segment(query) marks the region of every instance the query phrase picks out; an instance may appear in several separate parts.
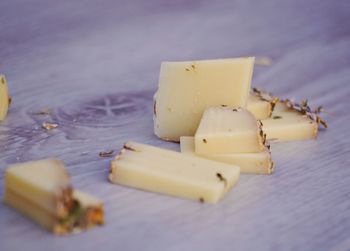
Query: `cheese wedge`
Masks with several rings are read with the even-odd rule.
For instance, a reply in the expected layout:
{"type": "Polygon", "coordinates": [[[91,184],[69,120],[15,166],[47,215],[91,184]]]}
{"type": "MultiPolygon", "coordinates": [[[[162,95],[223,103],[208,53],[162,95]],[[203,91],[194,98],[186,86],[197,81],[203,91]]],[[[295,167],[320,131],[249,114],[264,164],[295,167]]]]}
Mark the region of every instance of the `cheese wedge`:
{"type": "Polygon", "coordinates": [[[72,232],[79,232],[95,225],[103,223],[103,204],[98,199],[79,191],[73,190],[69,177],[62,162],[55,159],[46,159],[35,161],[12,165],[7,168],[5,175],[5,189],[4,202],[30,218],[45,228],[57,234],[64,234],[72,232]]]}
{"type": "Polygon", "coordinates": [[[282,102],[278,102],[272,114],[271,118],[262,120],[263,129],[266,134],[267,139],[280,142],[285,141],[291,141],[313,139],[317,137],[318,131],[318,126],[317,122],[311,119],[306,115],[304,115],[294,110],[290,109],[284,104],[282,102]]]}
{"type": "Polygon", "coordinates": [[[8,110],[11,100],[9,96],[7,82],[4,75],[0,75],[0,121],[4,120],[7,114],[8,110]]]}
{"type": "Polygon", "coordinates": [[[237,106],[245,107],[248,100],[254,64],[254,58],[250,57],[246,58],[240,58],[209,60],[178,62],[163,62],[161,65],[158,90],[155,96],[154,105],[154,130],[156,135],[164,140],[179,141],[180,136],[193,136],[198,126],[203,113],[207,107],[220,105],[237,106]]]}
{"type": "Polygon", "coordinates": [[[266,149],[264,134],[261,128],[260,122],[256,120],[254,116],[244,108],[234,107],[211,107],[206,109],[201,120],[195,135],[195,152],[199,154],[213,154],[236,153],[253,153],[260,152],[266,149]]]}
{"type": "Polygon", "coordinates": [[[117,157],[112,162],[109,176],[109,180],[114,183],[158,193],[196,200],[203,202],[215,203],[238,181],[240,170],[237,166],[212,161],[197,157],[183,154],[176,152],[134,142],[128,142],[117,157]]]}
{"type": "Polygon", "coordinates": [[[240,173],[257,174],[270,174],[273,172],[274,166],[271,156],[271,152],[267,149],[261,152],[257,153],[238,153],[222,154],[198,155],[195,153],[194,138],[189,136],[184,136],[180,138],[180,145],[181,153],[193,155],[196,155],[200,157],[217,161],[230,164],[240,166],[240,173]]]}
{"type": "Polygon", "coordinates": [[[270,117],[272,113],[273,105],[272,103],[262,99],[262,98],[256,95],[252,94],[249,97],[247,105],[247,110],[253,114],[254,115],[256,119],[265,119],[270,117]]]}
{"type": "Polygon", "coordinates": [[[7,167],[5,178],[5,188],[29,200],[34,204],[46,210],[59,217],[66,217],[69,213],[69,208],[73,202],[72,199],[72,189],[69,176],[64,167],[64,165],[61,161],[54,159],[46,159],[42,160],[17,164],[7,167]]]}

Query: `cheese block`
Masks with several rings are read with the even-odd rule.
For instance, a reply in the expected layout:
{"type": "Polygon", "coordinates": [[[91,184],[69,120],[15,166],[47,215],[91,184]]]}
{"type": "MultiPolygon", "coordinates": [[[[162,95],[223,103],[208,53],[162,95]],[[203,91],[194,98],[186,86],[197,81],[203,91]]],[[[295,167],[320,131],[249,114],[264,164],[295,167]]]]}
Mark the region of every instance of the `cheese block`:
{"type": "Polygon", "coordinates": [[[269,149],[263,151],[258,153],[241,153],[219,154],[213,154],[205,155],[207,154],[200,155],[196,154],[194,144],[194,138],[189,136],[184,136],[180,138],[180,145],[181,153],[193,155],[196,155],[200,157],[217,161],[230,164],[240,166],[240,173],[257,174],[270,174],[273,172],[274,166],[269,149]]]}
{"type": "Polygon", "coordinates": [[[272,103],[266,100],[264,100],[260,97],[256,95],[252,94],[249,97],[247,105],[247,110],[252,113],[255,117],[257,119],[265,119],[270,117],[272,113],[273,105],[272,103]]]}
{"type": "Polygon", "coordinates": [[[245,107],[248,100],[254,64],[254,57],[240,58],[178,62],[163,62],[161,65],[158,90],[155,96],[154,105],[154,130],[156,135],[164,140],[179,141],[180,136],[193,136],[198,126],[203,113],[207,107],[220,105],[237,106],[245,107]]]}
{"type": "Polygon", "coordinates": [[[0,75],[0,121],[4,120],[7,114],[8,110],[11,100],[9,96],[7,82],[4,75],[0,75]]]}
{"type": "Polygon", "coordinates": [[[4,202],[55,234],[66,234],[72,232],[78,232],[99,224],[103,224],[103,203],[96,198],[82,192],[73,189],[68,175],[62,162],[55,159],[43,159],[45,160],[34,161],[12,165],[7,168],[5,175],[5,189],[4,202]]]}
{"type": "Polygon", "coordinates": [[[97,198],[78,190],[74,190],[73,195],[74,206],[71,213],[66,218],[58,218],[57,215],[51,213],[24,197],[8,189],[6,191],[4,201],[7,204],[43,227],[52,232],[59,235],[63,235],[70,232],[77,233],[90,228],[98,224],[103,224],[104,220],[104,214],[103,203],[97,198]]]}
{"type": "Polygon", "coordinates": [[[65,169],[64,165],[61,161],[54,159],[44,159],[44,160],[21,163],[9,166],[6,171],[5,180],[5,188],[21,196],[47,211],[59,217],[66,217],[69,213],[69,208],[73,202],[72,199],[72,189],[69,176],[65,169]]]}
{"type": "Polygon", "coordinates": [[[238,166],[231,165],[217,162],[164,149],[144,144],[133,142],[127,142],[124,146],[120,153],[112,162],[109,176],[109,180],[114,183],[158,193],[196,200],[203,202],[216,203],[238,180],[240,171],[238,166]]]}
{"type": "Polygon", "coordinates": [[[279,141],[287,141],[304,140],[316,138],[318,133],[318,123],[306,115],[292,109],[289,109],[283,102],[278,102],[272,114],[271,118],[262,120],[263,128],[264,131],[268,140],[279,141]]]}
{"type": "Polygon", "coordinates": [[[230,107],[222,106],[220,107],[211,107],[205,110],[195,135],[195,152],[199,154],[209,154],[232,153],[253,153],[260,152],[266,149],[264,133],[262,132],[260,121],[257,121],[253,115],[244,108],[236,107],[230,107]]]}

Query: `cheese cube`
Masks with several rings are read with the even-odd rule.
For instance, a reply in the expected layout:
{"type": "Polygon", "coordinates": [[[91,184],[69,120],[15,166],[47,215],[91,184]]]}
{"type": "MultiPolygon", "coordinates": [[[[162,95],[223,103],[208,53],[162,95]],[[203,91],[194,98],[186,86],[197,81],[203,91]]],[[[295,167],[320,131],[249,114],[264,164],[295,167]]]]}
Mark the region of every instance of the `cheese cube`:
{"type": "Polygon", "coordinates": [[[256,95],[252,94],[249,97],[247,105],[247,110],[252,113],[255,117],[257,119],[265,119],[270,117],[272,113],[273,104],[272,103],[262,99],[262,98],[256,95]]]}
{"type": "Polygon", "coordinates": [[[89,228],[97,224],[103,224],[103,204],[96,198],[82,192],[74,190],[70,183],[70,179],[61,161],[54,159],[43,160],[17,164],[11,166],[6,170],[5,177],[5,189],[4,202],[28,217],[40,225],[56,234],[66,234],[71,232],[75,233],[89,228]]]}
{"type": "Polygon", "coordinates": [[[266,149],[264,134],[261,128],[260,122],[256,120],[254,116],[244,108],[234,107],[211,107],[206,109],[200,122],[200,124],[195,135],[195,152],[199,154],[236,153],[253,153],[260,152],[266,149]]]}
{"type": "Polygon", "coordinates": [[[241,153],[219,154],[213,154],[205,155],[207,154],[200,155],[196,154],[194,144],[194,138],[189,136],[182,136],[180,140],[181,153],[193,155],[197,155],[197,156],[221,162],[239,166],[241,173],[256,174],[271,174],[273,171],[274,165],[272,160],[270,151],[267,149],[261,152],[257,153],[241,153]]]}
{"type": "Polygon", "coordinates": [[[162,139],[174,141],[179,141],[180,136],[193,136],[198,126],[203,113],[207,107],[220,105],[239,106],[245,107],[249,96],[250,87],[254,64],[254,58],[250,57],[248,58],[240,58],[209,60],[178,62],[163,62],[161,66],[159,80],[159,87],[155,96],[154,109],[154,130],[156,135],[162,139]]]}
{"type": "Polygon", "coordinates": [[[282,102],[278,102],[272,114],[271,118],[262,120],[263,129],[266,134],[267,139],[280,142],[285,141],[304,140],[316,138],[318,133],[318,126],[317,122],[311,119],[306,115],[301,114],[297,111],[290,109],[284,104],[282,102]]]}
{"type": "Polygon", "coordinates": [[[8,92],[8,87],[7,82],[4,75],[0,75],[0,121],[4,120],[7,114],[11,99],[10,98],[8,92]]]}
{"type": "Polygon", "coordinates": [[[172,151],[134,142],[127,142],[118,156],[112,161],[109,179],[112,183],[124,185],[149,191],[175,196],[197,200],[204,202],[216,203],[238,180],[240,171],[237,166],[212,161],[193,156],[187,155],[172,151]]]}
{"type": "Polygon", "coordinates": [[[68,215],[69,211],[69,205],[73,202],[71,201],[72,189],[69,176],[64,167],[64,165],[61,161],[54,159],[44,159],[44,160],[21,163],[9,166],[6,171],[5,180],[5,185],[6,189],[15,193],[27,200],[28,200],[51,213],[60,217],[64,217],[68,215]]]}

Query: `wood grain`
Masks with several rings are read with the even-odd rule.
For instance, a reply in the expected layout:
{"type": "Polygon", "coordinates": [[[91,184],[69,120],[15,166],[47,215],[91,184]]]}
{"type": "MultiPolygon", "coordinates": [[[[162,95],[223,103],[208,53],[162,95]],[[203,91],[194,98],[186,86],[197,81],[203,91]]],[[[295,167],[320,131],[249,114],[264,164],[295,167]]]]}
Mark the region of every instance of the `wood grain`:
{"type": "Polygon", "coordinates": [[[3,174],[7,164],[53,156],[62,159],[67,165],[75,186],[100,197],[105,201],[107,225],[82,234],[63,238],[52,236],[4,205],[0,204],[0,250],[110,250],[335,250],[350,250],[350,132],[349,128],[350,90],[350,2],[346,0],[332,1],[281,1],[277,0],[255,1],[120,1],[87,1],[1,0],[0,5],[0,72],[6,74],[14,101],[8,117],[0,126],[0,196],[3,196],[3,174]],[[215,206],[149,193],[109,184],[106,179],[110,158],[99,158],[99,151],[118,150],[124,142],[130,139],[178,150],[178,145],[158,140],[153,134],[152,111],[152,95],[156,88],[160,62],[164,60],[175,60],[228,57],[245,55],[266,56],[272,59],[272,65],[268,67],[256,66],[253,83],[283,97],[308,98],[312,106],[323,105],[333,116],[326,116],[331,128],[321,131],[317,140],[300,142],[272,144],[273,157],[278,165],[273,176],[242,175],[238,186],[225,197],[222,202],[215,206]],[[40,127],[44,121],[58,123],[58,128],[48,131],[40,127]],[[50,109],[50,115],[34,115],[45,107],[50,109]]]}

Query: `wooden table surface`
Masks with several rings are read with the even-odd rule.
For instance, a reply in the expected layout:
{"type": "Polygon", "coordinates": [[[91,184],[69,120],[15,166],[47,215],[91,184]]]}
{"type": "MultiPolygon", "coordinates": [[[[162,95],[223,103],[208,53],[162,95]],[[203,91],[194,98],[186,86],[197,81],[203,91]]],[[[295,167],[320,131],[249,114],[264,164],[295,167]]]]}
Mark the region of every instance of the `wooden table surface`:
{"type": "Polygon", "coordinates": [[[55,156],[66,163],[75,186],[99,197],[105,201],[106,225],[81,234],[67,237],[54,237],[6,206],[0,204],[0,250],[58,250],[292,250],[350,250],[350,101],[350,0],[293,0],[176,1],[92,1],[0,0],[0,72],[7,76],[13,101],[8,117],[0,126],[0,197],[4,194],[3,179],[7,164],[55,156]],[[135,140],[178,150],[179,145],[160,141],[153,134],[152,109],[152,95],[156,88],[160,62],[166,60],[185,60],[230,57],[249,55],[271,57],[272,65],[268,67],[256,66],[253,84],[283,97],[308,98],[312,106],[323,105],[333,116],[326,115],[330,128],[321,131],[317,140],[288,143],[272,144],[273,157],[277,166],[273,176],[242,175],[238,185],[216,206],[141,191],[110,184],[106,179],[111,158],[99,158],[99,151],[118,150],[126,140],[135,140]],[[40,127],[44,121],[59,123],[59,128],[49,131],[40,127]],[[34,114],[45,108],[50,108],[50,115],[46,116],[34,114]]]}

